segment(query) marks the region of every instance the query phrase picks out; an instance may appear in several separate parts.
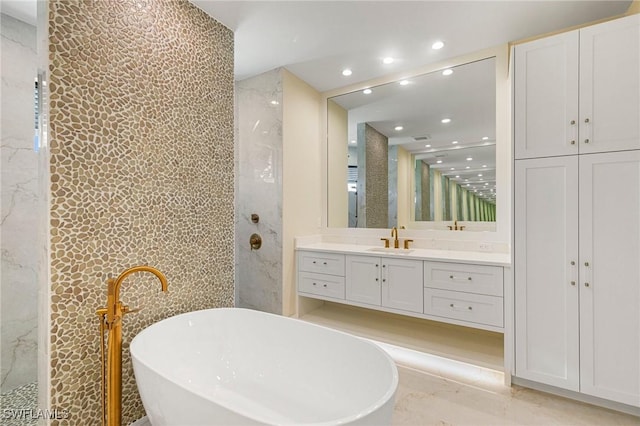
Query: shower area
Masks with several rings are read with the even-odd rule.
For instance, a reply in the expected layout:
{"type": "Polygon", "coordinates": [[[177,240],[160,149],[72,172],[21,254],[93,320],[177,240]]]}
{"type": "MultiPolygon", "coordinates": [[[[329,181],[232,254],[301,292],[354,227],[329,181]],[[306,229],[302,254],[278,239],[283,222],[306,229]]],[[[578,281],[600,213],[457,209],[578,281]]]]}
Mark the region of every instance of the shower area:
{"type": "Polygon", "coordinates": [[[1,254],[0,297],[0,364],[1,376],[0,389],[1,425],[36,425],[36,421],[7,415],[7,410],[28,410],[37,408],[38,340],[38,306],[39,288],[38,281],[42,238],[39,197],[38,150],[38,114],[35,107],[38,103],[37,71],[38,67],[36,26],[2,13],[0,26],[1,40],[1,138],[1,203],[0,232],[1,254]]]}

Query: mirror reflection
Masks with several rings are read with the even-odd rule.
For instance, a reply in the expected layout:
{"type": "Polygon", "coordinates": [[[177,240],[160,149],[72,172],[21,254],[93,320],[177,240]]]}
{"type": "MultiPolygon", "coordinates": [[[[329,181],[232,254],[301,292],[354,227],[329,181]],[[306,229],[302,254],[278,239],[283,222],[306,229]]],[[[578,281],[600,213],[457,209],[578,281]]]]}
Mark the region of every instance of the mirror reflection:
{"type": "Polygon", "coordinates": [[[419,222],[460,221],[495,222],[496,187],[495,125],[496,121],[495,80],[495,57],[330,98],[328,104],[328,223],[330,227],[389,228],[395,226],[421,226],[419,222]]]}

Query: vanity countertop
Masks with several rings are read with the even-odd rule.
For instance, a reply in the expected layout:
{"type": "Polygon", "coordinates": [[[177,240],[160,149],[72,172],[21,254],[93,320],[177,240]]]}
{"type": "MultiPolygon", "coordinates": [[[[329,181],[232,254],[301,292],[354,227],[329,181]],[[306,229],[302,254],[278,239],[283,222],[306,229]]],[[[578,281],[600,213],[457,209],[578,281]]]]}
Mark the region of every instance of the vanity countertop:
{"type": "Polygon", "coordinates": [[[382,256],[421,260],[425,260],[449,262],[459,262],[500,266],[510,266],[510,255],[506,253],[483,252],[412,248],[407,250],[403,249],[385,248],[378,246],[358,245],[354,244],[334,243],[321,242],[317,243],[299,244],[295,249],[299,251],[304,250],[323,252],[377,256],[382,256]]]}

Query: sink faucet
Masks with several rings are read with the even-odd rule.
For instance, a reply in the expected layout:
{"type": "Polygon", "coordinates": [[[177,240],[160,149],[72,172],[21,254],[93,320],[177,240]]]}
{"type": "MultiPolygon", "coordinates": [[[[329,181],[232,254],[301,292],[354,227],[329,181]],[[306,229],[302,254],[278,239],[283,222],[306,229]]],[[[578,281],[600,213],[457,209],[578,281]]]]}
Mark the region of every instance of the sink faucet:
{"type": "Polygon", "coordinates": [[[457,221],[456,219],[453,226],[450,225],[448,226],[449,230],[461,230],[461,231],[466,227],[464,226],[458,226],[457,221]]]}
{"type": "Polygon", "coordinates": [[[398,231],[396,227],[393,227],[391,231],[391,237],[395,238],[394,239],[394,248],[399,248],[398,231]]]}

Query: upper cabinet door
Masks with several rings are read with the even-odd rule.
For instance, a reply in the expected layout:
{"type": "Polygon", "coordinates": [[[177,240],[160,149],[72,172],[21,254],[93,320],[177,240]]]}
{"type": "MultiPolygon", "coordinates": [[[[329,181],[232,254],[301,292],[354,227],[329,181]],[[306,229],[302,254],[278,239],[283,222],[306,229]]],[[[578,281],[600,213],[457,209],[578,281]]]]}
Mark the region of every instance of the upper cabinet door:
{"type": "Polygon", "coordinates": [[[588,153],[636,149],[640,149],[640,14],[623,18],[585,28],[580,31],[580,153],[588,153]]]}
{"type": "Polygon", "coordinates": [[[578,153],[578,47],[579,35],[578,30],[515,46],[515,75],[514,98],[515,119],[514,123],[515,139],[515,158],[520,159],[574,154],[578,153]]]}

